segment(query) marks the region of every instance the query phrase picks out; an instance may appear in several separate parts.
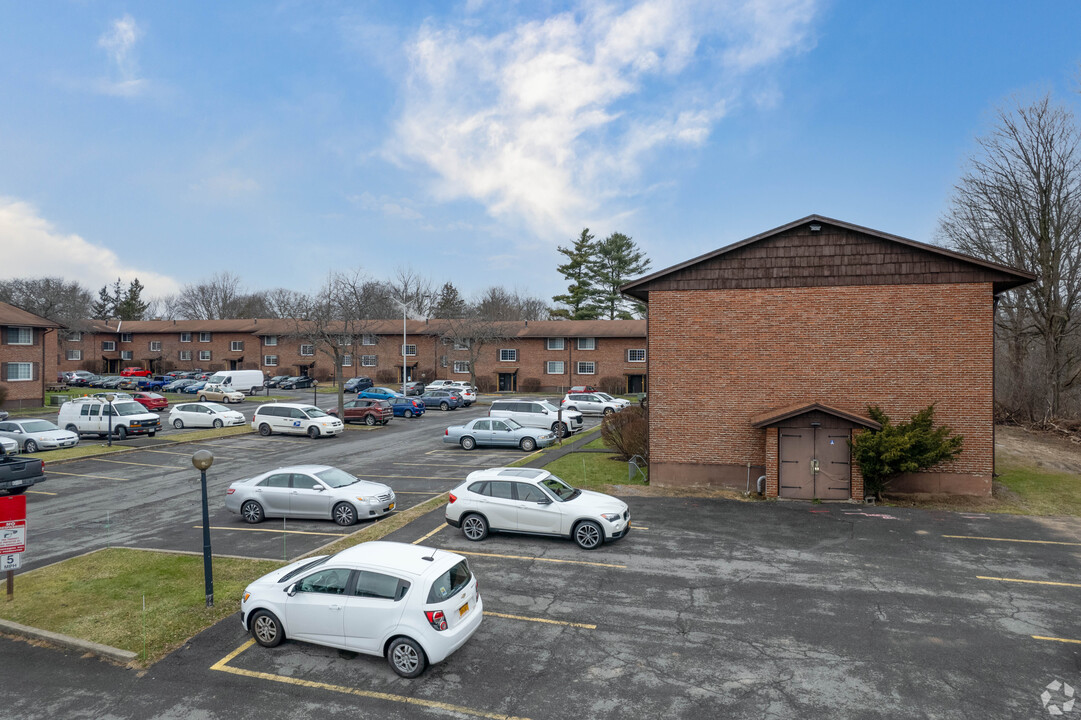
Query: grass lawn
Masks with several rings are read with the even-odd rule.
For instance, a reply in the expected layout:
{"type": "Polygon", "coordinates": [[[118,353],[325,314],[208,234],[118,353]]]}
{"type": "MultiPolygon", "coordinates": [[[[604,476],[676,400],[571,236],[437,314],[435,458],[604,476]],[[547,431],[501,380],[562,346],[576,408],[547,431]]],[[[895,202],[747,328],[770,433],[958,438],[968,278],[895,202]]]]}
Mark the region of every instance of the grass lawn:
{"type": "Polygon", "coordinates": [[[1051,471],[1029,467],[1014,463],[1003,463],[997,468],[1000,475],[996,480],[1008,490],[1001,493],[1002,512],[1031,515],[1066,515],[1081,516],[1081,478],[1073,473],[1051,471]]]}
{"type": "Polygon", "coordinates": [[[608,455],[600,453],[571,453],[544,466],[544,468],[576,487],[605,492],[612,492],[607,486],[616,485],[647,485],[646,481],[639,474],[634,481],[628,482],[628,462],[621,460],[613,459],[608,455]]]}

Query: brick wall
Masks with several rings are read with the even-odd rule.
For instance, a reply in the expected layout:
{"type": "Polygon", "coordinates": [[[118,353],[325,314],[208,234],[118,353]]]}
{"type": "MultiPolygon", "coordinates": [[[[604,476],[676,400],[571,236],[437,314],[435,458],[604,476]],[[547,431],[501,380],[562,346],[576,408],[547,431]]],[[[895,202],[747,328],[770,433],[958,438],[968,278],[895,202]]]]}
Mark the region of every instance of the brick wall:
{"type": "Polygon", "coordinates": [[[8,344],[8,327],[0,325],[0,380],[8,390],[7,398],[1,407],[8,409],[27,407],[41,407],[44,403],[46,383],[56,383],[58,370],[56,358],[57,330],[42,328],[32,328],[32,343],[28,345],[8,344]],[[32,380],[8,380],[8,363],[31,363],[32,380]]]}
{"type": "MultiPolygon", "coordinates": [[[[937,419],[965,436],[964,450],[956,461],[910,481],[906,489],[930,486],[949,491],[989,493],[993,461],[993,427],[992,364],[993,360],[992,289],[989,283],[728,290],[653,291],[649,299],[650,419],[651,482],[676,486],[692,476],[696,482],[742,486],[746,464],[766,465],[766,431],[751,427],[751,417],[777,407],[814,401],[864,415],[870,404],[880,405],[891,418],[903,419],[935,401],[937,419]]],[[[776,483],[775,473],[766,482],[776,483]]]]}

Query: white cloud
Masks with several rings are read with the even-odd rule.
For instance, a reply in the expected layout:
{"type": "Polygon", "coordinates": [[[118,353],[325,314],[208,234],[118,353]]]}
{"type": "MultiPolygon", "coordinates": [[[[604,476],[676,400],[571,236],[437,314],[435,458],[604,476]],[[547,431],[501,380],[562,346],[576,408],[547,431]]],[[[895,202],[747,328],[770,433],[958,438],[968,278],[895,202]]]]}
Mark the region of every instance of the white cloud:
{"type": "Polygon", "coordinates": [[[150,293],[156,296],[177,293],[181,284],[171,277],[154,272],[135,268],[126,263],[111,250],[88,241],[78,235],[61,233],[30,204],[11,198],[0,196],[0,262],[0,278],[58,276],[77,281],[92,290],[113,282],[119,277],[125,284],[137,277],[150,293]]]}
{"type": "Polygon", "coordinates": [[[410,62],[402,111],[390,153],[395,159],[420,161],[438,175],[436,194],[443,199],[466,197],[481,201],[494,218],[519,218],[543,236],[573,234],[589,216],[613,211],[605,205],[641,193],[643,168],[657,149],[666,146],[693,147],[703,145],[749,74],[772,66],[806,43],[817,0],[643,0],[625,7],[603,2],[585,2],[580,9],[524,23],[492,37],[428,23],[407,46],[410,62]]]}
{"type": "Polygon", "coordinates": [[[97,86],[101,93],[123,96],[133,96],[139,94],[145,87],[145,80],[139,77],[139,66],[133,50],[142,33],[135,20],[128,14],[112,22],[109,30],[99,37],[98,46],[104,49],[112,62],[115,77],[107,79],[101,79],[97,86]]]}

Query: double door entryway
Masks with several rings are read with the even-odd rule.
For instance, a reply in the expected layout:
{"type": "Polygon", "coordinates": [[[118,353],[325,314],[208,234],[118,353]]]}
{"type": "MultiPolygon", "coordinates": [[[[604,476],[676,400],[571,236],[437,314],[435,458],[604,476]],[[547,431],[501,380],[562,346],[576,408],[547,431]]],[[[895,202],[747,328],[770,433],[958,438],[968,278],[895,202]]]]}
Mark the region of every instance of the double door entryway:
{"type": "Polygon", "coordinates": [[[778,493],[780,497],[804,499],[849,499],[851,495],[851,454],[849,442],[851,429],[820,427],[779,427],[778,432],[778,476],[779,484],[778,493]]]}

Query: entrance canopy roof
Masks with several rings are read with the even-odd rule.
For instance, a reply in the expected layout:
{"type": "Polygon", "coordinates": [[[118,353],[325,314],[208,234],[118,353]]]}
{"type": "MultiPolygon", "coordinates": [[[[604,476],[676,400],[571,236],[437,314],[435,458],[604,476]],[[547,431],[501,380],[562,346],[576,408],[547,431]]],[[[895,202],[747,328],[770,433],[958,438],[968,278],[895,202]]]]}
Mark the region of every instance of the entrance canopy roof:
{"type": "Polygon", "coordinates": [[[843,410],[817,402],[802,402],[773,409],[752,418],[752,426],[756,428],[766,428],[808,414],[818,412],[834,417],[853,425],[870,429],[877,430],[881,428],[881,424],[865,416],[843,410]]]}

